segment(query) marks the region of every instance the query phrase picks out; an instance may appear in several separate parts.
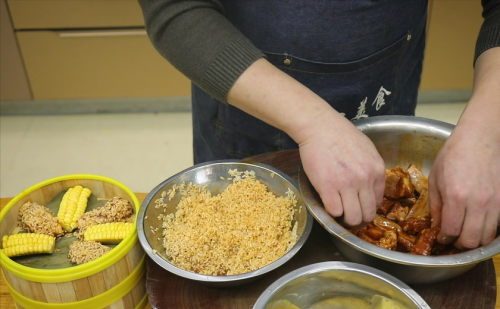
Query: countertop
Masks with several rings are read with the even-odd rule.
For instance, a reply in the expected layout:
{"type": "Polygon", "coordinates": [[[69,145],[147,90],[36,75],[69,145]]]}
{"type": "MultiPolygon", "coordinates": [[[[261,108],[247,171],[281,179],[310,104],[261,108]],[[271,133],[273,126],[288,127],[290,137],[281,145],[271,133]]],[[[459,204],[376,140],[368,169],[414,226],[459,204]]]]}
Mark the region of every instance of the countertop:
{"type": "MultiPolygon", "coordinates": [[[[345,259],[331,243],[330,235],[318,224],[314,224],[309,239],[292,259],[276,270],[271,272],[259,280],[246,284],[241,288],[220,289],[209,287],[175,275],[162,268],[151,260],[147,260],[148,271],[147,280],[147,289],[150,303],[153,308],[162,309],[196,308],[203,309],[244,309],[251,308],[263,290],[273,282],[283,275],[303,266],[319,262],[345,259]]],[[[409,284],[428,304],[432,309],[456,309],[460,308],[489,309],[497,308],[498,281],[493,258],[481,262],[474,268],[460,276],[443,282],[424,284],[409,284]]],[[[267,164],[276,168],[299,182],[300,166],[300,156],[298,150],[287,150],[262,154],[244,159],[243,162],[267,164]]]]}
{"type": "MultiPolygon", "coordinates": [[[[5,309],[16,309],[15,303],[10,295],[9,291],[4,281],[3,275],[0,278],[0,308],[5,309]]],[[[495,309],[500,309],[500,288],[499,284],[500,280],[500,254],[493,258],[493,261],[495,268],[497,287],[497,298],[496,302],[495,309]]],[[[9,202],[11,198],[0,198],[0,210],[9,202]]],[[[141,202],[146,197],[147,193],[136,193],[136,195],[141,202]]],[[[146,309],[150,309],[152,308],[150,304],[146,305],[146,309]]]]}

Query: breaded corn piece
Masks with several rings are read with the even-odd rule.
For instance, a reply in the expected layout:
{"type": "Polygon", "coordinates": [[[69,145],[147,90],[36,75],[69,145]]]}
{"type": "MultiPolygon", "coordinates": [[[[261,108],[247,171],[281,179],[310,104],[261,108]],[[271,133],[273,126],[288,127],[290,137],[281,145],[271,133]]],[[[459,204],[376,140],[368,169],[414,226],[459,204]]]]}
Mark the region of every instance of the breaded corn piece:
{"type": "Polygon", "coordinates": [[[59,219],[50,211],[50,209],[37,203],[28,201],[20,207],[18,214],[18,225],[28,232],[35,233],[44,234],[53,236],[58,237],[64,234],[64,231],[61,224],[59,219]]]}
{"type": "Polygon", "coordinates": [[[105,254],[112,249],[106,246],[105,246],[98,242],[92,241],[74,241],[70,248],[68,255],[68,259],[73,263],[80,265],[94,260],[100,257],[105,254]]]}
{"type": "Polygon", "coordinates": [[[84,213],[78,220],[78,231],[77,236],[81,238],[83,234],[88,227],[93,225],[106,223],[117,222],[133,222],[132,214],[134,213],[133,208],[129,201],[123,198],[119,197],[112,197],[106,204],[91,211],[84,213]]]}

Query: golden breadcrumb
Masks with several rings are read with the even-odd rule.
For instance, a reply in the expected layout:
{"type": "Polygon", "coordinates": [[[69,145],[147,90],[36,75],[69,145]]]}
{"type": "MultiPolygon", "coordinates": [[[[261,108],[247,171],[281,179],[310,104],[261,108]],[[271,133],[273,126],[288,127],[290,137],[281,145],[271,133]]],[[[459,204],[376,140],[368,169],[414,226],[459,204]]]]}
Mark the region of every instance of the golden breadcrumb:
{"type": "Polygon", "coordinates": [[[112,197],[106,204],[95,209],[91,211],[84,213],[78,220],[78,230],[75,236],[81,238],[86,229],[90,226],[98,224],[116,222],[133,222],[132,214],[134,213],[133,208],[129,201],[123,198],[119,197],[112,197]]]}
{"type": "Polygon", "coordinates": [[[62,236],[64,232],[59,220],[50,210],[50,209],[37,203],[28,201],[21,206],[18,213],[18,225],[22,227],[23,229],[32,233],[36,233],[45,234],[57,237],[62,236]]]}
{"type": "Polygon", "coordinates": [[[293,218],[297,201],[291,190],[281,197],[276,196],[268,190],[267,186],[255,178],[255,172],[238,172],[231,169],[232,182],[223,192],[214,197],[205,187],[192,183],[176,186],[156,201],[157,207],[165,207],[164,197],[168,196],[170,201],[177,191],[181,196],[176,212],[163,217],[163,243],[167,259],[175,265],[186,270],[207,275],[233,275],[253,271],[273,262],[287,253],[297,243],[297,223],[293,224],[293,218]]]}
{"type": "Polygon", "coordinates": [[[99,242],[93,241],[75,241],[70,247],[68,255],[68,259],[73,263],[80,265],[91,261],[96,259],[100,257],[112,249],[103,245],[99,242]]]}

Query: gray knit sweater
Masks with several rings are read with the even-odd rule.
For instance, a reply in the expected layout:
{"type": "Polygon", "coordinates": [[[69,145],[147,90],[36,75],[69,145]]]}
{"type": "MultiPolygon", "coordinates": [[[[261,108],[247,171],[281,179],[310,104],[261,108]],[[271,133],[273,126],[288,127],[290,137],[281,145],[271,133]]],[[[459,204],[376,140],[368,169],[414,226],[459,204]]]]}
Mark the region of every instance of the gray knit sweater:
{"type": "MultiPolygon", "coordinates": [[[[224,17],[222,7],[216,1],[204,0],[138,0],[142,9],[148,34],[154,46],[163,57],[198,86],[220,101],[225,102],[228,92],[239,76],[255,61],[265,55],[258,49],[224,17]]],[[[483,52],[491,48],[500,46],[500,0],[482,0],[484,21],[477,40],[475,54],[473,61],[483,52]]]]}

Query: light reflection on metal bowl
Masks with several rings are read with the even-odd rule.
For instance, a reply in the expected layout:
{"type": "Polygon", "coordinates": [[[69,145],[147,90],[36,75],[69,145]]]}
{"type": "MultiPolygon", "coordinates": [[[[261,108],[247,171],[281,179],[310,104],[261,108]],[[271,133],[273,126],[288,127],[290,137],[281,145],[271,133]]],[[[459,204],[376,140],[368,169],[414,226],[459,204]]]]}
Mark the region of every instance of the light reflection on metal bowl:
{"type": "MultiPolygon", "coordinates": [[[[407,283],[432,283],[442,281],[456,277],[470,270],[480,262],[493,257],[500,252],[500,236],[488,245],[457,254],[440,256],[420,256],[384,249],[362,240],[348,231],[326,212],[317,193],[309,181],[302,168],[299,177],[299,185],[307,206],[314,218],[332,235],[332,239],[335,245],[344,257],[350,261],[368,265],[384,271],[407,283]]],[[[407,167],[410,163],[414,164],[427,176],[440,149],[455,127],[451,124],[424,118],[408,116],[379,116],[360,120],[353,123],[372,140],[385,162],[386,168],[390,169],[397,165],[407,167]]]]}
{"type": "Polygon", "coordinates": [[[430,309],[429,305],[410,287],[398,279],[388,274],[368,266],[349,262],[323,262],[302,267],[291,272],[275,281],[263,292],[254,305],[253,309],[293,308],[343,308],[348,309],[371,308],[382,308],[369,303],[375,297],[382,297],[398,304],[397,308],[418,309],[430,309]]]}

